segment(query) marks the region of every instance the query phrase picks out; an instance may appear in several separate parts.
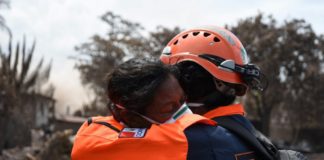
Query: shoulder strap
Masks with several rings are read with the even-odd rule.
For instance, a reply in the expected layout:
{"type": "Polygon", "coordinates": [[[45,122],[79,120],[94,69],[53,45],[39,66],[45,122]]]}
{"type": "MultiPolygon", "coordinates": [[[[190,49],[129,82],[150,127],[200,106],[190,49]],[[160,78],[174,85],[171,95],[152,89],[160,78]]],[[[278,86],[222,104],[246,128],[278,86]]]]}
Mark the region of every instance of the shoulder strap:
{"type": "Polygon", "coordinates": [[[94,123],[103,125],[117,132],[118,133],[121,131],[117,128],[113,126],[109,123],[101,121],[96,121],[98,122],[94,122],[94,123]]]}
{"type": "Polygon", "coordinates": [[[120,131],[120,130],[109,123],[108,122],[100,121],[93,121],[91,117],[89,117],[87,121],[88,125],[90,125],[92,123],[100,124],[105,126],[117,132],[118,134],[120,131]]]}
{"type": "Polygon", "coordinates": [[[244,127],[239,123],[229,117],[216,117],[218,118],[213,118],[219,125],[233,132],[246,141],[255,148],[257,149],[257,151],[266,159],[271,160],[275,159],[273,157],[267,150],[258,140],[254,134],[244,127]]]}

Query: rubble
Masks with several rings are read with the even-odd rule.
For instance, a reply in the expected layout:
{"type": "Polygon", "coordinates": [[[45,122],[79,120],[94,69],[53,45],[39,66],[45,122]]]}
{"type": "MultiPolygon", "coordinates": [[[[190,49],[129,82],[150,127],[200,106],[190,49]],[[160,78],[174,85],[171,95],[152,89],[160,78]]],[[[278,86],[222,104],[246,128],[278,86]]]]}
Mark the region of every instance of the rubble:
{"type": "Polygon", "coordinates": [[[72,148],[72,140],[71,142],[72,136],[72,130],[66,130],[62,132],[56,132],[45,144],[45,148],[42,150],[41,151],[38,157],[39,160],[68,160],[70,159],[70,155],[72,148]]]}
{"type": "Polygon", "coordinates": [[[70,155],[72,147],[72,139],[73,137],[72,130],[63,130],[65,131],[60,131],[56,132],[44,141],[43,142],[40,138],[41,132],[33,132],[34,135],[36,135],[36,138],[33,138],[33,144],[32,146],[24,147],[16,147],[11,149],[5,150],[2,151],[2,156],[0,156],[0,160],[70,160],[70,155]]]}
{"type": "Polygon", "coordinates": [[[14,147],[16,148],[5,150],[3,150],[2,154],[2,158],[1,156],[0,160],[37,160],[35,156],[33,156],[33,154],[38,151],[32,149],[32,147],[23,147],[25,148],[18,147],[14,147]]]}

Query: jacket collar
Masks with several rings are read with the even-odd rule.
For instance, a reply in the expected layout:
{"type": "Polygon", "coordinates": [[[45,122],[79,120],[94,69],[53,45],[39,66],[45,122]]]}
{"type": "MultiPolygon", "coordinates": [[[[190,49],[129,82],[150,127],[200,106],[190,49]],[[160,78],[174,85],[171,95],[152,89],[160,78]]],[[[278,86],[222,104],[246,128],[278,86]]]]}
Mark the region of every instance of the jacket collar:
{"type": "Polygon", "coordinates": [[[233,104],[231,105],[218,107],[212,110],[211,110],[203,115],[204,117],[209,118],[214,118],[223,116],[238,115],[243,115],[241,116],[245,115],[245,112],[242,104],[233,104]]]}

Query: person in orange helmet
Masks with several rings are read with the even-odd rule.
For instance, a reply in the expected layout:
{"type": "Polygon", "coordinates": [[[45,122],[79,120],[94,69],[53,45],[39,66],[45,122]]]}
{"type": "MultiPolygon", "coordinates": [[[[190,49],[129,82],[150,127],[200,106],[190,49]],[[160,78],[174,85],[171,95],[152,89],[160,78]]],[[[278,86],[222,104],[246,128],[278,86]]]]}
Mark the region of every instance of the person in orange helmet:
{"type": "MultiPolygon", "coordinates": [[[[160,59],[163,63],[177,66],[180,71],[179,81],[187,96],[187,101],[189,106],[193,112],[214,120],[221,126],[222,126],[238,136],[246,143],[252,146],[261,159],[280,159],[281,152],[264,136],[254,128],[250,121],[245,118],[245,112],[242,104],[238,103],[234,103],[237,96],[243,96],[248,89],[264,90],[267,84],[261,71],[256,65],[250,63],[246,51],[238,38],[228,30],[220,27],[212,26],[205,26],[187,30],[176,35],[167,45],[161,54],[160,59]]],[[[303,157],[300,153],[292,151],[290,155],[294,157],[303,157]]],[[[190,147],[188,152],[192,151],[190,147]]]]}
{"type": "Polygon", "coordinates": [[[178,72],[175,67],[163,65],[161,62],[156,60],[135,58],[125,62],[116,68],[108,77],[107,94],[113,104],[108,106],[113,116],[103,117],[95,117],[91,118],[81,126],[76,136],[71,155],[73,160],[98,160],[107,159],[162,160],[226,160],[249,159],[257,159],[253,151],[238,138],[222,127],[217,126],[215,122],[206,118],[192,113],[185,103],[186,99],[184,93],[177,80],[178,72]],[[192,146],[196,149],[188,151],[192,146]]]}

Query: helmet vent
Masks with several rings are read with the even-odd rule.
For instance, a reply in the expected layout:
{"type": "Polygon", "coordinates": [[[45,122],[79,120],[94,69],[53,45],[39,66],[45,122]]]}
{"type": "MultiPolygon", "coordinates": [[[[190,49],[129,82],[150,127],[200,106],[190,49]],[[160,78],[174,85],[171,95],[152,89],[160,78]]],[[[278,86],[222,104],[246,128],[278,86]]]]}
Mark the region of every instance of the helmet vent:
{"type": "Polygon", "coordinates": [[[205,38],[206,37],[207,37],[211,35],[212,34],[206,32],[203,34],[205,38]]]}
{"type": "Polygon", "coordinates": [[[193,32],[193,36],[197,36],[200,32],[193,32]]]}
{"type": "Polygon", "coordinates": [[[176,45],[178,42],[178,40],[177,40],[172,44],[176,45]]]}
{"type": "Polygon", "coordinates": [[[221,40],[216,37],[214,37],[213,41],[216,42],[221,42],[219,41],[221,40]]]}
{"type": "Polygon", "coordinates": [[[188,34],[186,34],[181,37],[184,39],[188,37],[188,34]]]}

